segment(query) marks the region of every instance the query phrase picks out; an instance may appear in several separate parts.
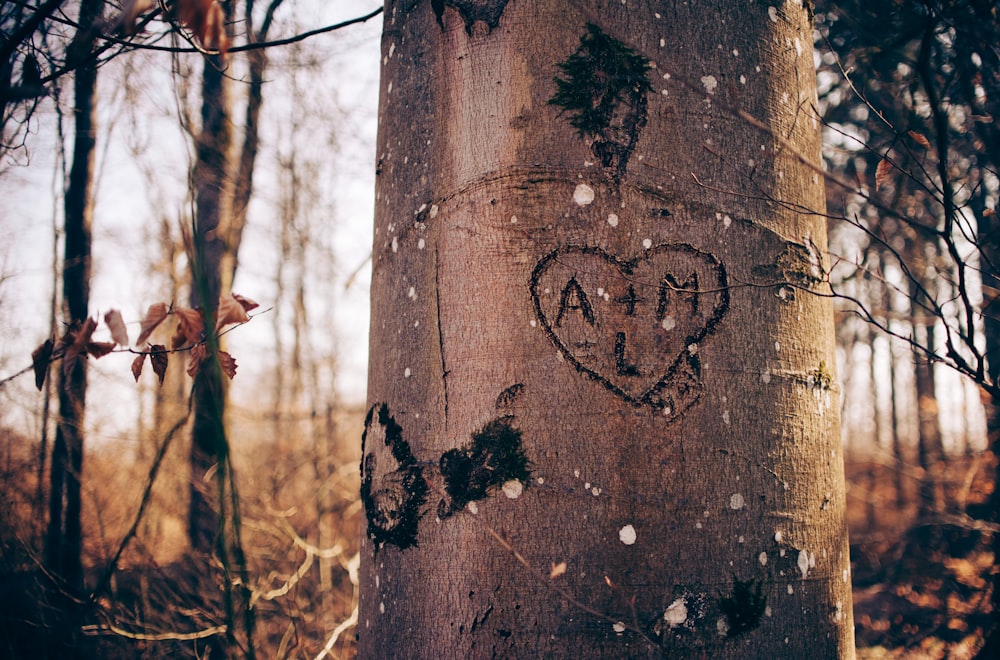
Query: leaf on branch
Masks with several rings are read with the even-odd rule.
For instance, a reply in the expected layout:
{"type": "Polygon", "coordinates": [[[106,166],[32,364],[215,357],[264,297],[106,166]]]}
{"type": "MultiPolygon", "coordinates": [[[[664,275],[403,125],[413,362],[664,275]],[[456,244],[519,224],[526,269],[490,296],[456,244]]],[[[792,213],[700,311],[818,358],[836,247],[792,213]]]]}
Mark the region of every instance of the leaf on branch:
{"type": "Polygon", "coordinates": [[[218,50],[223,56],[229,46],[228,39],[225,29],[223,9],[216,0],[178,0],[175,9],[178,20],[196,37],[207,50],[218,50]]]}
{"type": "Polygon", "coordinates": [[[121,314],[119,310],[113,309],[105,313],[104,320],[110,331],[113,340],[119,345],[123,347],[129,347],[129,342],[127,330],[121,314]]]}
{"type": "Polygon", "coordinates": [[[995,210],[991,208],[987,208],[982,212],[983,217],[991,217],[995,214],[995,210]]]}
{"type": "Polygon", "coordinates": [[[217,351],[217,359],[222,370],[231,380],[234,378],[238,366],[235,359],[228,353],[224,351],[217,351]]]}
{"type": "Polygon", "coordinates": [[[89,317],[81,324],[75,322],[63,339],[67,346],[64,353],[62,369],[64,377],[69,378],[73,368],[79,360],[86,358],[88,345],[92,335],[97,326],[97,321],[89,317]]]}
{"type": "Polygon", "coordinates": [[[168,364],[168,353],[165,345],[151,345],[149,348],[150,362],[154,372],[158,378],[162,386],[168,364]]]}
{"type": "Polygon", "coordinates": [[[220,300],[217,315],[216,332],[218,332],[227,325],[244,323],[250,320],[246,310],[234,294],[229,296],[223,296],[220,300]]]}
{"type": "Polygon", "coordinates": [[[875,178],[875,186],[877,192],[880,189],[892,170],[892,164],[887,157],[884,157],[879,163],[876,169],[875,178]]]}
{"type": "Polygon", "coordinates": [[[203,340],[204,322],[202,314],[200,311],[187,308],[174,308],[173,313],[177,316],[178,322],[178,328],[172,340],[172,347],[176,349],[186,345],[197,345],[203,340]]]}
{"type": "Polygon", "coordinates": [[[928,139],[922,134],[916,131],[911,130],[907,133],[912,139],[926,149],[930,149],[931,145],[928,139]]]}
{"type": "Polygon", "coordinates": [[[143,345],[156,328],[168,315],[168,307],[166,303],[160,302],[152,305],[148,308],[146,315],[141,322],[141,329],[140,334],[136,341],[137,345],[143,345]]]}
{"type": "Polygon", "coordinates": [[[206,350],[204,344],[197,344],[191,348],[187,367],[186,371],[190,377],[194,378],[206,356],[206,350]]]}
{"type": "Polygon", "coordinates": [[[113,351],[117,344],[114,342],[88,342],[86,353],[92,356],[96,359],[98,359],[113,351]]]}
{"type": "Polygon", "coordinates": [[[238,294],[233,293],[232,296],[243,308],[247,312],[251,311],[260,306],[257,302],[253,300],[238,294]]]}
{"type": "Polygon", "coordinates": [[[32,365],[34,372],[36,389],[41,390],[48,372],[49,361],[53,351],[54,344],[51,338],[47,339],[32,352],[32,365]]]}
{"type": "Polygon", "coordinates": [[[131,371],[136,382],[138,382],[142,372],[147,353],[143,352],[136,356],[131,365],[131,371]]]}

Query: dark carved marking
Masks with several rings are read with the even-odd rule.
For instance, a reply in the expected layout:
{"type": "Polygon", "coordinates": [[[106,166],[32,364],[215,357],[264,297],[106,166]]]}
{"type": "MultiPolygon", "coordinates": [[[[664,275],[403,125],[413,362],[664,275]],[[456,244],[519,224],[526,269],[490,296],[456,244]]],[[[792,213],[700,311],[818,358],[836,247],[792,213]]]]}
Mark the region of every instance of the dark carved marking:
{"type": "Polygon", "coordinates": [[[625,354],[626,348],[626,334],[623,332],[617,332],[615,340],[614,355],[617,374],[623,376],[639,376],[641,375],[638,369],[635,365],[627,363],[625,354]]]}
{"type": "Polygon", "coordinates": [[[513,406],[519,396],[523,393],[525,386],[521,383],[517,383],[507,388],[496,397],[495,406],[497,412],[504,412],[513,406]]]}
{"type": "Polygon", "coordinates": [[[648,405],[660,410],[670,420],[680,415],[698,400],[703,390],[696,344],[715,331],[728,309],[729,298],[726,268],[713,256],[684,243],[653,246],[634,259],[622,259],[595,247],[561,247],[542,258],[533,270],[529,286],[538,320],[552,342],[576,369],[634,405],[648,405]],[[623,294],[610,299],[605,295],[587,298],[585,292],[617,287],[623,294]],[[568,314],[567,310],[580,310],[580,314],[568,314]]]}
{"type": "Polygon", "coordinates": [[[555,323],[556,326],[560,326],[564,315],[567,310],[580,310],[584,318],[590,325],[594,325],[594,315],[592,306],[587,295],[575,278],[571,278],[561,292],[559,310],[555,323]]]}
{"type": "Polygon", "coordinates": [[[628,316],[635,316],[635,306],[637,302],[643,302],[643,300],[637,296],[634,285],[631,282],[628,286],[627,293],[616,299],[616,302],[623,303],[625,306],[625,314],[628,316]]]}
{"type": "Polygon", "coordinates": [[[640,132],[647,122],[647,95],[653,89],[646,72],[651,68],[650,62],[620,41],[609,36],[594,24],[589,24],[577,50],[559,65],[564,77],[555,79],[557,91],[548,102],[570,115],[570,124],[579,131],[580,137],[592,137],[591,150],[609,172],[615,182],[620,181],[638,141],[640,132]]]}
{"type": "Polygon", "coordinates": [[[421,506],[426,502],[428,487],[399,425],[390,414],[387,404],[373,406],[367,413],[362,441],[361,482],[360,492],[367,519],[367,535],[372,540],[375,554],[387,543],[403,549],[417,545],[417,533],[421,506]],[[376,446],[368,445],[377,438],[376,446]]]}
{"type": "Polygon", "coordinates": [[[671,217],[672,215],[671,211],[666,208],[654,208],[650,210],[650,215],[654,217],[671,217]]]}
{"type": "Polygon", "coordinates": [[[499,486],[510,480],[518,480],[527,485],[530,477],[529,462],[523,450],[521,432],[510,424],[512,417],[501,417],[490,422],[472,436],[471,446],[446,451],[440,459],[439,466],[450,502],[443,500],[439,503],[437,513],[439,518],[444,519],[458,512],[470,502],[487,498],[489,488],[499,486]]]}
{"type": "Polygon", "coordinates": [[[683,296],[691,306],[692,317],[698,314],[699,285],[697,272],[692,272],[683,282],[679,282],[672,274],[667,273],[661,282],[656,315],[658,320],[662,321],[666,316],[672,293],[683,296]]]}
{"type": "Polygon", "coordinates": [[[443,15],[446,6],[452,7],[458,11],[462,18],[465,26],[466,32],[471,36],[473,32],[473,26],[478,21],[484,22],[490,31],[496,28],[509,0],[431,0],[431,6],[440,27],[444,29],[443,15]]]}
{"type": "Polygon", "coordinates": [[[755,580],[742,581],[734,578],[733,592],[731,596],[723,596],[720,600],[720,610],[726,615],[729,625],[727,636],[732,637],[754,629],[758,626],[766,611],[767,598],[763,591],[763,584],[755,580]]]}

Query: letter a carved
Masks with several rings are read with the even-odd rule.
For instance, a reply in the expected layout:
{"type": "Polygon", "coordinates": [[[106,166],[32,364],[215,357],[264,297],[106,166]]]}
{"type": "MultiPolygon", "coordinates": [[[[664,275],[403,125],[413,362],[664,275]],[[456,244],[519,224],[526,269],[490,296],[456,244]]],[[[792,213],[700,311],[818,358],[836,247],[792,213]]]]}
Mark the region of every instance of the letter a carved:
{"type": "Polygon", "coordinates": [[[559,310],[554,325],[557,327],[561,326],[562,320],[564,315],[567,310],[580,310],[585,320],[589,325],[594,326],[595,320],[593,308],[584,290],[573,276],[567,283],[561,292],[559,310]]]}

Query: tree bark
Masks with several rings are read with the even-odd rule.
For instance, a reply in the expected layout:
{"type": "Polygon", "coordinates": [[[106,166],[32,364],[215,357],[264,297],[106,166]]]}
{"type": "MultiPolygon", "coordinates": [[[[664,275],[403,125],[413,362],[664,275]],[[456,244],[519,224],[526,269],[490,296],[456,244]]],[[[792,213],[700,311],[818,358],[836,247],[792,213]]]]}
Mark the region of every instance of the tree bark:
{"type": "Polygon", "coordinates": [[[359,647],[360,657],[648,657],[700,655],[715,657],[853,657],[853,630],[831,311],[823,278],[825,234],[818,126],[809,109],[816,93],[807,10],[787,5],[610,3],[593,9],[556,2],[490,2],[387,2],[380,104],[368,414],[363,442],[362,497],[368,523],[362,553],[359,647]]]}

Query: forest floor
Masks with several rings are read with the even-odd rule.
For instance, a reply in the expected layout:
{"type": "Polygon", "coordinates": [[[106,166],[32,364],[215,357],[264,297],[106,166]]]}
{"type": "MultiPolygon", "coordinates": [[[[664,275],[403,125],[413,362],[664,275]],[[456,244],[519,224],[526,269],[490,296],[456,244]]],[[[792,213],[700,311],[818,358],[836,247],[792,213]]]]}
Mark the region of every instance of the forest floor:
{"type": "Polygon", "coordinates": [[[855,628],[858,657],[865,660],[888,659],[959,659],[975,657],[992,617],[990,583],[994,565],[990,535],[977,528],[974,520],[958,511],[975,517],[990,495],[995,464],[990,454],[951,459],[941,470],[944,496],[950,515],[918,516],[917,507],[920,469],[877,462],[848,463],[848,517],[851,539],[855,628]]]}

